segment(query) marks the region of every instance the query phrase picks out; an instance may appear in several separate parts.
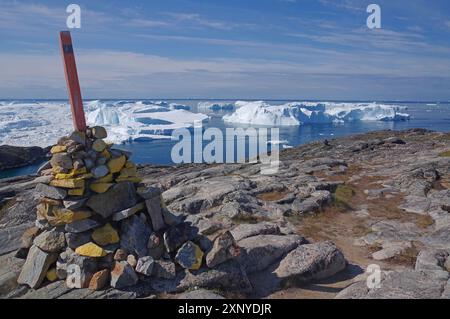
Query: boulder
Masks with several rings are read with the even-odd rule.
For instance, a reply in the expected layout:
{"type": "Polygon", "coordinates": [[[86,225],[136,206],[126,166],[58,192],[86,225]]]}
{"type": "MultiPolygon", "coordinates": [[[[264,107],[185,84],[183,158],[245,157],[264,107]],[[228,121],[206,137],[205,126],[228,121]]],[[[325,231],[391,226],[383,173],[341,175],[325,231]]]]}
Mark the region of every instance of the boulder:
{"type": "Polygon", "coordinates": [[[135,285],[138,281],[138,277],[132,267],[126,262],[122,261],[123,262],[115,262],[114,267],[111,272],[111,281],[110,283],[112,287],[119,289],[135,285]]]}
{"type": "Polygon", "coordinates": [[[196,270],[200,268],[202,263],[203,255],[204,255],[202,251],[199,246],[190,241],[188,241],[181,246],[176,255],[175,258],[179,265],[186,269],[191,269],[196,270]]]}
{"type": "Polygon", "coordinates": [[[153,272],[154,263],[155,263],[154,259],[150,256],[146,256],[139,258],[135,270],[136,272],[142,274],[146,276],[151,276],[153,272]]]}
{"type": "Polygon", "coordinates": [[[51,264],[53,264],[57,259],[58,254],[54,253],[48,253],[43,251],[36,246],[32,246],[29,251],[27,258],[20,274],[17,281],[20,284],[25,284],[34,289],[39,287],[44,279],[51,264]]]}
{"type": "Polygon", "coordinates": [[[124,182],[113,185],[108,191],[104,193],[91,196],[86,205],[106,219],[107,218],[114,213],[118,212],[131,207],[137,204],[137,198],[135,190],[133,183],[127,182],[124,182]]]}
{"type": "Polygon", "coordinates": [[[42,197],[45,197],[57,200],[61,200],[67,197],[67,191],[63,189],[55,187],[41,183],[40,183],[36,185],[35,191],[39,193],[42,197]]]}
{"type": "Polygon", "coordinates": [[[302,236],[294,235],[279,236],[277,235],[258,235],[260,236],[249,237],[238,242],[238,244],[241,249],[241,253],[238,259],[241,264],[248,273],[250,273],[263,270],[289,252],[301,245],[306,243],[306,241],[302,236]]]}
{"type": "Polygon", "coordinates": [[[59,252],[65,248],[66,244],[65,237],[63,232],[59,231],[55,229],[47,230],[43,232],[34,239],[34,245],[35,245],[45,252],[50,253],[55,253],[59,252]]]}
{"type": "Polygon", "coordinates": [[[261,222],[254,224],[241,224],[232,229],[231,233],[236,241],[246,238],[258,235],[280,235],[280,229],[276,224],[268,222],[261,222]]]}
{"type": "Polygon", "coordinates": [[[300,283],[327,278],[345,269],[347,264],[343,254],[332,242],[327,241],[318,243],[301,245],[296,248],[289,253],[282,260],[274,272],[274,274],[286,284],[291,283],[300,283]]]}
{"type": "Polygon", "coordinates": [[[70,155],[66,153],[56,153],[58,154],[53,154],[52,159],[51,157],[50,163],[53,168],[58,167],[63,168],[61,169],[69,170],[73,168],[73,163],[72,159],[70,155]]]}
{"type": "Polygon", "coordinates": [[[232,233],[228,231],[216,238],[212,248],[209,252],[206,257],[206,263],[208,267],[213,268],[222,263],[232,258],[239,256],[240,250],[236,243],[232,233]]]}
{"type": "Polygon", "coordinates": [[[130,253],[135,253],[139,257],[147,256],[148,251],[147,248],[148,240],[152,231],[150,227],[147,223],[143,217],[146,217],[143,215],[138,216],[134,215],[129,218],[123,221],[121,225],[121,232],[120,244],[122,248],[126,250],[130,253]]]}

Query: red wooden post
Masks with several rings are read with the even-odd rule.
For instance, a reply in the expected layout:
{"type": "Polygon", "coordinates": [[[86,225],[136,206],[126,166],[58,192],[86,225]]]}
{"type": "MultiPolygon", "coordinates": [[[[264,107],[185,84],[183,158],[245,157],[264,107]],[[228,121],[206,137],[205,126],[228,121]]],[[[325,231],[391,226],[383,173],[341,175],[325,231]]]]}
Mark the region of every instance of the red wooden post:
{"type": "Polygon", "coordinates": [[[71,36],[69,31],[60,31],[60,42],[61,52],[63,59],[64,68],[66,81],[70,100],[73,123],[75,130],[82,131],[86,131],[86,123],[81,94],[77,71],[72,43],[71,36]]]}

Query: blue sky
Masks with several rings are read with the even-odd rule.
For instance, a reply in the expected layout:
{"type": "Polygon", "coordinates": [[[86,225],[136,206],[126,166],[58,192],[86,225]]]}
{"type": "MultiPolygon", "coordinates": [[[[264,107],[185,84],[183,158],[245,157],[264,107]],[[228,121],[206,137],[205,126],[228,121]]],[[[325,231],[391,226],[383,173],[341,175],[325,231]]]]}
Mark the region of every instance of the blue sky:
{"type": "MultiPolygon", "coordinates": [[[[446,0],[238,0],[79,1],[73,1],[81,6],[81,29],[72,30],[83,97],[90,98],[235,98],[390,100],[450,100],[450,2],[446,0]],[[382,29],[371,30],[366,27],[367,7],[370,3],[378,3],[382,10],[382,29]]],[[[66,98],[66,91],[63,71],[58,49],[58,31],[66,29],[66,6],[72,2],[56,1],[0,1],[0,98],[66,98]]]]}

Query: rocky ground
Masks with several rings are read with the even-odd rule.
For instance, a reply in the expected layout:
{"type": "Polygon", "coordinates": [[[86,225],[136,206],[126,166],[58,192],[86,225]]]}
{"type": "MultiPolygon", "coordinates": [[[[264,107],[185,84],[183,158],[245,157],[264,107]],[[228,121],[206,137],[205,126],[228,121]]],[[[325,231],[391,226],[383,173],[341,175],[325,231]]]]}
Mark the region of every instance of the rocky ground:
{"type": "Polygon", "coordinates": [[[33,147],[20,147],[5,145],[0,145],[0,171],[2,170],[21,167],[36,163],[37,162],[45,160],[49,151],[49,148],[33,147]]]}
{"type": "Polygon", "coordinates": [[[37,199],[34,188],[43,177],[27,176],[0,180],[0,294],[7,298],[296,298],[450,298],[450,134],[437,133],[421,130],[410,130],[402,132],[382,131],[310,144],[282,151],[280,171],[274,175],[260,175],[260,164],[186,165],[171,167],[144,165],[138,168],[144,184],[162,186],[164,203],[173,216],[197,228],[200,235],[195,240],[207,253],[216,237],[230,230],[240,248],[239,256],[212,269],[205,266],[197,270],[177,269],[175,279],[165,279],[150,277],[135,286],[120,290],[110,288],[100,291],[67,288],[63,280],[49,283],[36,290],[17,284],[17,277],[25,260],[15,257],[23,231],[35,224],[37,199]],[[381,268],[381,277],[377,288],[368,288],[366,268],[373,263],[381,268]]]}

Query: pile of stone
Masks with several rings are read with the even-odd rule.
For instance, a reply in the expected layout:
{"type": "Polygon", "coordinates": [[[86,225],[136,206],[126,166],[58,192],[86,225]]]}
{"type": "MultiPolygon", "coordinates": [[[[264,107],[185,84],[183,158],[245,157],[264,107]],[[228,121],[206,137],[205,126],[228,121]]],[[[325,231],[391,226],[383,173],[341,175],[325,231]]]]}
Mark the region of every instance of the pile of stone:
{"type": "Polygon", "coordinates": [[[239,250],[231,234],[227,232],[220,236],[212,243],[201,239],[196,228],[172,215],[165,207],[158,187],[144,185],[137,175],[136,165],[130,161],[130,154],[114,148],[103,140],[108,136],[106,130],[99,126],[90,128],[85,132],[74,131],[70,136],[61,138],[51,150],[52,157],[48,164],[39,170],[39,175],[48,177],[48,183],[36,185],[36,193],[39,197],[36,226],[26,231],[22,238],[22,247],[17,254],[27,258],[17,281],[35,289],[46,283],[64,279],[68,288],[87,288],[99,290],[110,286],[119,289],[137,284],[140,278],[147,280],[151,277],[173,279],[178,269],[196,270],[203,266],[212,268],[238,255],[239,250]]]}

